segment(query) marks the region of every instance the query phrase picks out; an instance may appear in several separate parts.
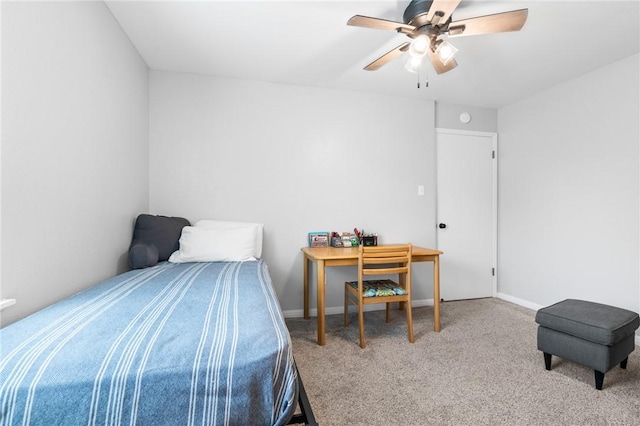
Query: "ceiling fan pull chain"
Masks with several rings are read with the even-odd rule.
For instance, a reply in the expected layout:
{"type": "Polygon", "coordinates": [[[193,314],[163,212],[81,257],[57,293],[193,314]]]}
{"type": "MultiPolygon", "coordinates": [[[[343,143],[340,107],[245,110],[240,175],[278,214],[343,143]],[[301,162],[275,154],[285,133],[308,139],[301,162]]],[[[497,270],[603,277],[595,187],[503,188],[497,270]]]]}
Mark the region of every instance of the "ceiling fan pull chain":
{"type": "MultiPolygon", "coordinates": [[[[421,76],[423,68],[423,64],[421,63],[419,69],[418,67],[417,80],[417,88],[420,89],[420,82],[422,78],[421,76]]],[[[425,69],[425,76],[424,74],[425,84],[425,88],[429,88],[428,73],[425,69]]]]}

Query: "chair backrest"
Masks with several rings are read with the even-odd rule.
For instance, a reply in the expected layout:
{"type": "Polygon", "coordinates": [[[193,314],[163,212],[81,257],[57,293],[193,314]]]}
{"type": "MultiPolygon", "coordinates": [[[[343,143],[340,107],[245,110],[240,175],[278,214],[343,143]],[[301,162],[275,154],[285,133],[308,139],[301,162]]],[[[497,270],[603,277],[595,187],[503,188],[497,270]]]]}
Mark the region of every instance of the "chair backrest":
{"type": "Polygon", "coordinates": [[[406,281],[410,284],[411,272],[412,243],[407,244],[388,245],[378,246],[359,246],[358,280],[365,280],[367,276],[376,275],[399,274],[406,274],[406,281]]]}

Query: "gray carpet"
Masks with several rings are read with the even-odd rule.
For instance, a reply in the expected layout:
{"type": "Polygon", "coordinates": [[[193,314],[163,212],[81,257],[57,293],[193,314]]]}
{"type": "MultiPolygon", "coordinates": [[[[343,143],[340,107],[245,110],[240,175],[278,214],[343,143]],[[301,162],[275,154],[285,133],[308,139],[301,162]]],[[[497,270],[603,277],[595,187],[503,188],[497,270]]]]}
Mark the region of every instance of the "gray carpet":
{"type": "Polygon", "coordinates": [[[552,371],[545,371],[543,357],[536,347],[536,327],[533,311],[496,298],[441,303],[441,333],[433,332],[433,307],[413,308],[415,343],[411,345],[407,339],[405,313],[395,310],[391,324],[384,323],[384,311],[365,312],[365,333],[368,348],[360,349],[356,314],[352,313],[350,328],[344,329],[342,315],[327,316],[327,345],[322,347],[316,345],[316,320],[286,319],[293,342],[294,355],[317,421],[322,426],[343,425],[640,425],[640,350],[631,353],[626,371],[616,367],[605,374],[603,391],[595,390],[593,370],[553,357],[552,371]]]}

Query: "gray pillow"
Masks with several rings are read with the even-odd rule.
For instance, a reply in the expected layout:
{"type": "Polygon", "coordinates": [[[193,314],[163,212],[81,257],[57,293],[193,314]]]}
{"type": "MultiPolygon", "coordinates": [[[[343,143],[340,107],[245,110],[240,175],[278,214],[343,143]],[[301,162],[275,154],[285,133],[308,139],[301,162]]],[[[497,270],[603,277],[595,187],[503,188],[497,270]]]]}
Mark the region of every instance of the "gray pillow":
{"type": "Polygon", "coordinates": [[[139,269],[155,265],[158,261],[166,261],[174,251],[179,250],[179,241],[183,226],[190,226],[190,222],[186,219],[179,217],[156,216],[146,214],[142,214],[137,217],[134,229],[132,241],[129,251],[129,264],[134,269],[139,269]]]}
{"type": "Polygon", "coordinates": [[[128,258],[131,268],[136,269],[145,268],[157,264],[159,258],[159,254],[157,249],[154,245],[138,242],[130,246],[128,258]]]}

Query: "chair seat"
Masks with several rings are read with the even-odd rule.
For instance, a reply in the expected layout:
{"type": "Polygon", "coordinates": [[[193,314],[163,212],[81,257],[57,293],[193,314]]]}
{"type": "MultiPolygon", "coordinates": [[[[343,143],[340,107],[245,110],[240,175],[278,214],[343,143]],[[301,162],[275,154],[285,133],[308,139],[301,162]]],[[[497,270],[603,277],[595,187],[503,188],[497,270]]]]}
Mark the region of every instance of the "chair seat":
{"type": "MultiPolygon", "coordinates": [[[[407,294],[406,290],[399,286],[393,281],[389,279],[383,280],[369,280],[363,281],[363,297],[379,297],[399,295],[405,295],[407,294]]],[[[352,288],[357,289],[358,287],[358,281],[347,282],[352,288]]]]}

